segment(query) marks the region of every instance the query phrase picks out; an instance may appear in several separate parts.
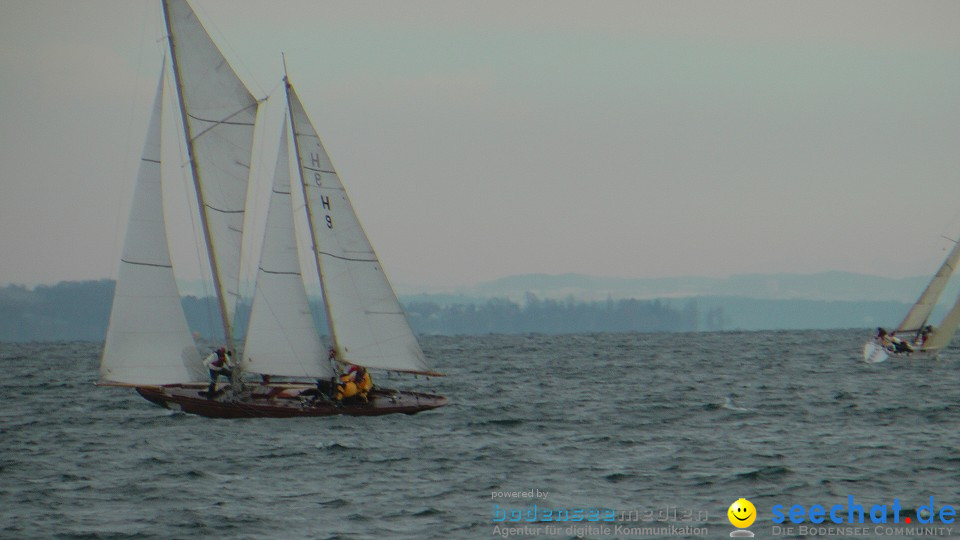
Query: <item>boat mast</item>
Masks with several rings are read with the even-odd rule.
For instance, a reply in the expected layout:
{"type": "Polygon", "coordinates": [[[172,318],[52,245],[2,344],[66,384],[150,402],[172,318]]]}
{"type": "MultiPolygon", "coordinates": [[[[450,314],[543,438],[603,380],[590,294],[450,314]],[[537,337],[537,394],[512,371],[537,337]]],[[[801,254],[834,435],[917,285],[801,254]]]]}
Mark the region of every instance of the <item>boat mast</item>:
{"type": "Polygon", "coordinates": [[[215,292],[217,298],[224,330],[227,350],[233,350],[232,335],[225,296],[223,292],[217,260],[212,248],[213,244],[202,195],[199,171],[194,155],[193,142],[190,136],[180,74],[170,18],[168,2],[164,0],[162,3],[169,47],[171,52],[171,56],[182,126],[186,143],[188,158],[190,165],[199,209],[199,213],[212,274],[215,292]]]}
{"type": "MultiPolygon", "coordinates": [[[[319,255],[312,214],[308,209],[306,213],[309,227],[312,256],[320,282],[324,308],[326,316],[328,329],[331,339],[332,348],[336,353],[338,359],[340,350],[334,329],[333,321],[328,300],[323,271],[319,261],[319,255]]],[[[298,137],[297,127],[293,112],[291,101],[291,94],[292,86],[288,79],[285,56],[282,56],[284,69],[284,84],[289,117],[290,117],[299,182],[305,205],[308,205],[305,181],[303,174],[303,166],[298,137]]]]}

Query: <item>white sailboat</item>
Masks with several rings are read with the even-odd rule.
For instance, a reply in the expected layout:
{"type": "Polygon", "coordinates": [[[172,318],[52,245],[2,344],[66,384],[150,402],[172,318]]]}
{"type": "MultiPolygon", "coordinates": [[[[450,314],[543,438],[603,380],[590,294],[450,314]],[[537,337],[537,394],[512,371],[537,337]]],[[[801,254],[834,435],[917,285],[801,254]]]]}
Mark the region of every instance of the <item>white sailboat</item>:
{"type": "Polygon", "coordinates": [[[865,343],[863,350],[864,360],[869,363],[877,363],[885,361],[891,356],[918,356],[935,357],[950,343],[960,324],[960,296],[937,326],[930,325],[929,320],[939,299],[955,270],[960,257],[960,242],[955,242],[953,247],[940,267],[923,292],[902,321],[893,331],[889,332],[882,328],[878,328],[877,333],[871,341],[865,343]]]}
{"type": "MultiPolygon", "coordinates": [[[[446,398],[430,394],[375,388],[358,401],[336,399],[338,380],[347,365],[398,372],[433,375],[400,306],[324,148],[290,83],[285,79],[288,121],[284,122],[245,343],[226,392],[207,392],[208,375],[183,312],[167,243],[162,196],[161,139],[163,79],[162,73],[136,184],[111,317],[101,363],[101,385],[134,386],[143,397],[166,407],[212,417],[359,415],[413,413],[446,405],[446,398]],[[310,232],[310,254],[320,278],[332,347],[325,348],[312,318],[300,266],[294,214],[295,209],[288,156],[292,149],[297,164],[295,176],[310,232]]],[[[162,0],[179,110],[203,233],[203,249],[207,253],[227,350],[233,350],[235,314],[239,297],[242,235],[258,102],[236,76],[185,0],[162,0]]]]}

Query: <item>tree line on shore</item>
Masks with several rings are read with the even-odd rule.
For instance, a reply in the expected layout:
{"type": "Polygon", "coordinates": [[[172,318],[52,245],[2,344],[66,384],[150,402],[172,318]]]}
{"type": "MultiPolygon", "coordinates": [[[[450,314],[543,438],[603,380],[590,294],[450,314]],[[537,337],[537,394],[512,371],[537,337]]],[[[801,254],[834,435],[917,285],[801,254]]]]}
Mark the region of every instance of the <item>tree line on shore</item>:
{"type": "MultiPolygon", "coordinates": [[[[443,303],[420,298],[403,303],[409,322],[416,333],[425,334],[545,333],[694,331],[703,326],[695,300],[688,300],[679,307],[657,300],[612,299],[597,301],[542,299],[528,293],[523,302],[497,298],[469,302],[443,303]]],[[[103,341],[108,324],[115,282],[105,279],[96,281],[62,282],[55,285],[41,285],[31,289],[16,284],[0,288],[0,341],[14,342],[68,340],[103,341]]],[[[203,336],[211,336],[217,326],[217,312],[212,299],[186,296],[183,303],[191,329],[203,336]]],[[[723,315],[714,310],[703,317],[709,326],[719,325],[723,315]]],[[[324,312],[319,302],[313,302],[319,328],[325,329],[324,312]]],[[[245,328],[247,304],[238,311],[237,328],[245,328]]]]}

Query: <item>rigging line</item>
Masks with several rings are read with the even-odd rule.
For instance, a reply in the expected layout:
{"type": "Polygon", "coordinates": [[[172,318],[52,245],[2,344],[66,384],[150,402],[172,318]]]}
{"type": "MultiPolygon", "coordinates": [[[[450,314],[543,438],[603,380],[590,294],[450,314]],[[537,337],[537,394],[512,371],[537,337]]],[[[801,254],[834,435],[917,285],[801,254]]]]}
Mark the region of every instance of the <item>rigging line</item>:
{"type": "Polygon", "coordinates": [[[121,262],[124,263],[133,265],[142,266],[161,268],[173,268],[171,264],[167,264],[148,263],[144,262],[132,261],[121,258],[121,262]]]}
{"type": "MultiPolygon", "coordinates": [[[[205,118],[192,114],[188,113],[188,116],[193,119],[201,122],[212,123],[216,125],[223,124],[230,125],[249,126],[253,126],[255,122],[250,122],[228,121],[228,119],[233,117],[254,105],[249,105],[241,109],[222,120],[217,120],[205,118]]],[[[259,100],[254,103],[258,106],[263,100],[259,100]]],[[[212,126],[210,129],[217,126],[212,126]]]]}
{"type": "Polygon", "coordinates": [[[261,266],[257,268],[262,272],[267,274],[276,275],[287,275],[300,276],[302,273],[295,271],[279,271],[267,270],[261,266]]]}
{"type": "Polygon", "coordinates": [[[338,259],[346,261],[359,262],[379,262],[377,258],[371,259],[351,258],[337,255],[327,252],[318,250],[316,255],[326,255],[338,259]]]}
{"type": "Polygon", "coordinates": [[[187,113],[187,116],[201,122],[214,123],[191,138],[191,141],[195,141],[208,132],[223,124],[230,125],[253,126],[253,123],[233,122],[229,122],[228,120],[246,111],[252,107],[256,109],[259,107],[259,103],[254,98],[254,103],[242,108],[223,119],[219,121],[200,118],[187,113]]]}
{"type": "Polygon", "coordinates": [[[245,209],[241,210],[230,210],[217,208],[209,204],[204,203],[204,207],[208,209],[219,213],[226,214],[243,214],[245,211],[245,209]]]}
{"type": "Polygon", "coordinates": [[[283,84],[282,80],[275,84],[275,85],[269,92],[265,97],[262,98],[257,102],[262,103],[266,102],[273,97],[277,90],[281,88],[283,84]]]}

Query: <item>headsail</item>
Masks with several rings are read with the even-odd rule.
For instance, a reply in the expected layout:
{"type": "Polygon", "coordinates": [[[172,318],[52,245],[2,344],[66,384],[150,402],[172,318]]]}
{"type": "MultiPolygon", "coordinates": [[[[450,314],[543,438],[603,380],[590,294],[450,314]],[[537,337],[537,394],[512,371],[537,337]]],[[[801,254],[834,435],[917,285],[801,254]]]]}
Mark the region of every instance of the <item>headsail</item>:
{"type": "Polygon", "coordinates": [[[164,8],[190,158],[211,266],[227,340],[231,339],[232,321],[238,297],[243,224],[258,103],[226,61],[203,27],[190,7],[184,0],[163,0],[164,8]]]}
{"type": "Polygon", "coordinates": [[[917,332],[925,326],[944,289],[948,283],[960,259],[960,242],[956,242],[939,269],[917,301],[897,328],[897,333],[910,332],[917,332]]]}
{"type": "Polygon", "coordinates": [[[935,327],[923,344],[922,350],[927,351],[938,351],[950,344],[953,339],[953,335],[957,333],[957,328],[960,327],[960,296],[958,296],[956,301],[944,317],[939,326],[935,327]]]}
{"type": "Polygon", "coordinates": [[[928,351],[934,351],[942,349],[950,343],[960,324],[960,296],[956,302],[948,313],[923,344],[922,349],[928,351]]]}
{"type": "Polygon", "coordinates": [[[357,217],[336,171],[292,86],[287,83],[287,98],[294,131],[300,177],[308,210],[314,248],[331,332],[339,360],[372,368],[419,373],[431,373],[421,349],[407,322],[398,300],[357,217]]]}
{"type": "Polygon", "coordinates": [[[135,188],[100,369],[101,381],[149,385],[180,383],[202,380],[205,374],[183,311],[170,259],[164,220],[161,181],[161,119],[163,74],[161,74],[135,188]]]}
{"type": "Polygon", "coordinates": [[[259,268],[242,363],[244,371],[275,375],[308,377],[325,379],[334,376],[311,313],[300,270],[294,221],[289,170],[287,124],[285,120],[269,206],[259,268]]]}

